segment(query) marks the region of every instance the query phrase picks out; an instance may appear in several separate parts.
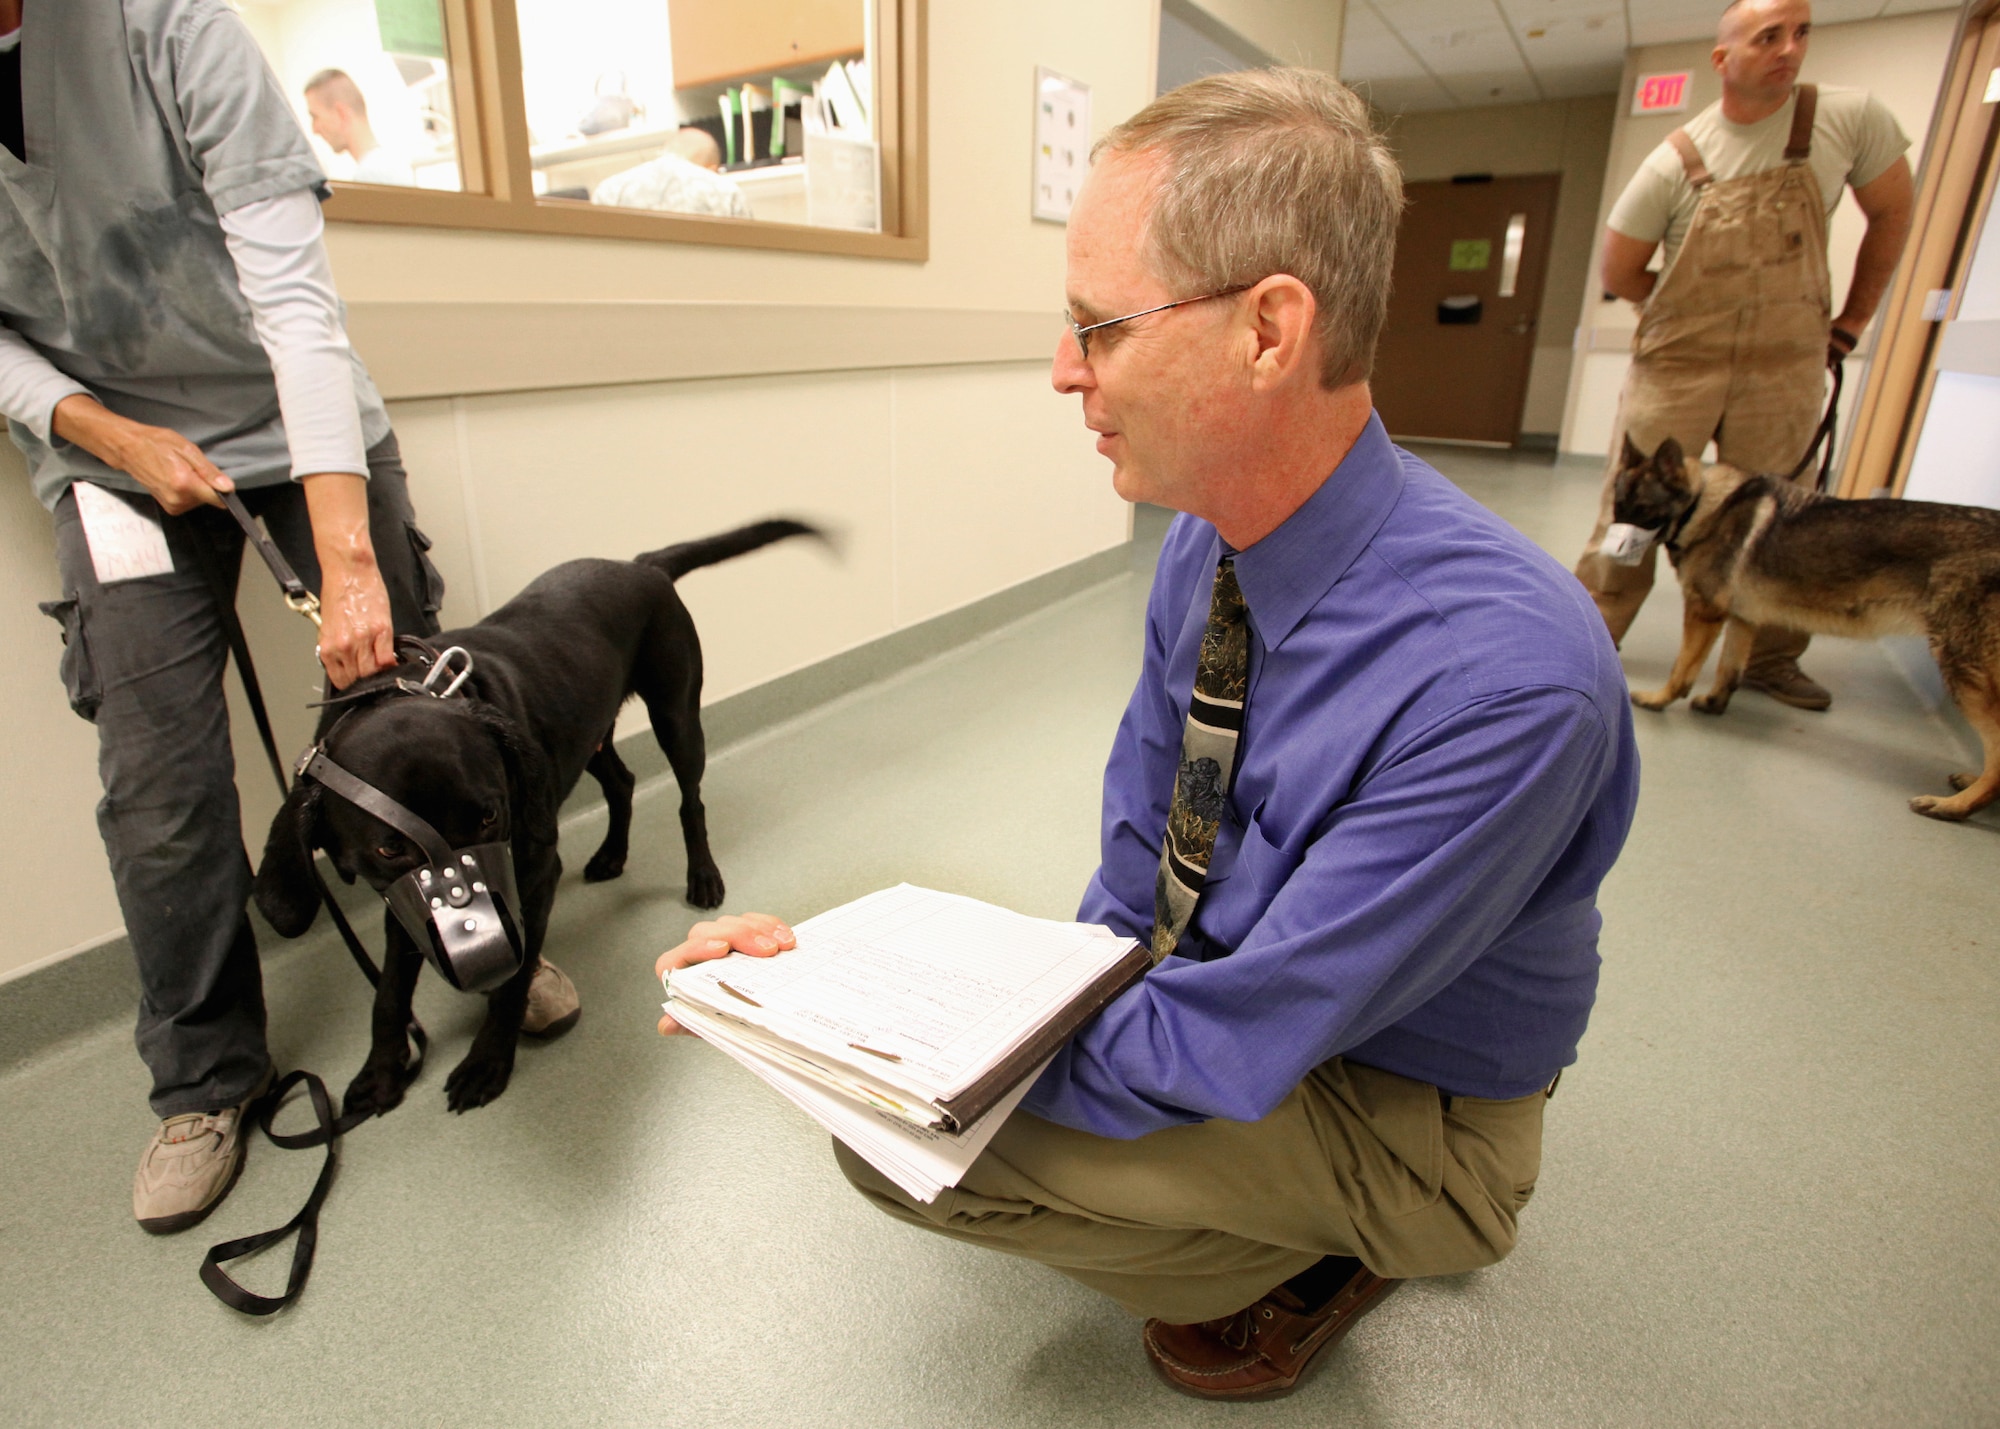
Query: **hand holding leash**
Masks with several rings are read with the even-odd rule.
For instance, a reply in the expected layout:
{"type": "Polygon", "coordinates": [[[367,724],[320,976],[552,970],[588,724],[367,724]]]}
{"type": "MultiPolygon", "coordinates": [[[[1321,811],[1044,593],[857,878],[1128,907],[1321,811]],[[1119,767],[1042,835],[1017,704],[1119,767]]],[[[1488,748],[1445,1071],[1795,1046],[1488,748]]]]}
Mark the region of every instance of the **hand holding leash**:
{"type": "Polygon", "coordinates": [[[224,493],[234,492],[234,483],[211,462],[196,444],[174,430],[139,423],[111,412],[93,398],[74,393],[56,404],[52,425],[55,435],[86,450],[109,466],[140,482],[168,515],[180,515],[202,504],[224,506],[224,493]]]}

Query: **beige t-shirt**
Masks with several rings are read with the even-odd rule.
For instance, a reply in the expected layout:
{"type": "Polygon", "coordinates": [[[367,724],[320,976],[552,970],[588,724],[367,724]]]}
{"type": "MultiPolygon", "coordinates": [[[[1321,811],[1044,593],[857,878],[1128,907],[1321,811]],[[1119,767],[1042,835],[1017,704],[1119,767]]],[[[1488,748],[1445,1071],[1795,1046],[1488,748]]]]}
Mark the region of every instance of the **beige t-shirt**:
{"type": "MultiPolygon", "coordinates": [[[[1862,187],[1885,173],[1906,150],[1910,142],[1890,110],[1866,91],[1821,85],[1818,91],[1809,163],[1818,182],[1828,215],[1837,207],[1844,186],[1862,187]]],[[[1670,143],[1663,142],[1646,157],[1610,213],[1608,226],[1640,242],[1664,242],[1664,261],[1670,265],[1692,221],[1698,195],[1687,179],[1681,158],[1670,143]]],[[[1752,125],[1739,125],[1724,118],[1718,100],[1684,126],[1715,180],[1723,181],[1782,166],[1797,94],[1776,112],[1752,125]]]]}

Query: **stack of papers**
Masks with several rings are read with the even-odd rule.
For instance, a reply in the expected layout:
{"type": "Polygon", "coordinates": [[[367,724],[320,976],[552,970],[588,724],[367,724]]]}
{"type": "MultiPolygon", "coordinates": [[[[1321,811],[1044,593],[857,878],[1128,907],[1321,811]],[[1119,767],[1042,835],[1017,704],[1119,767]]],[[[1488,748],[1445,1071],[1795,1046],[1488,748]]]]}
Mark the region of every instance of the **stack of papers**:
{"type": "Polygon", "coordinates": [[[917,1199],[929,1202],[964,1174],[1063,1043],[1151,964],[1144,946],[1100,926],[1036,919],[974,900],[904,884],[865,897],[797,925],[797,948],[768,959],[733,954],[668,974],[666,1013],[743,1064],[917,1199]]]}

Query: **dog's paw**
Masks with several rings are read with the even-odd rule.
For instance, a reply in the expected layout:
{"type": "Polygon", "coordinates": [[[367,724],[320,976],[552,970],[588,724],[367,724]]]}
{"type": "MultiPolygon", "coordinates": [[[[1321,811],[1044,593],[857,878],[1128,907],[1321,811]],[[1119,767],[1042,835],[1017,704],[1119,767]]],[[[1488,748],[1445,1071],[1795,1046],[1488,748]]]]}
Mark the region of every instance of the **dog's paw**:
{"type": "Polygon", "coordinates": [[[1957,801],[1934,796],[1915,796],[1908,803],[1913,812],[1944,821],[1961,821],[1968,817],[1970,811],[1959,805],[1957,801]]]}
{"type": "Polygon", "coordinates": [[[411,1080],[408,1067],[371,1058],[351,1082],[343,1095],[343,1116],[381,1116],[399,1105],[411,1080]]]}
{"type": "Polygon", "coordinates": [[[1664,710],[1675,698],[1664,689],[1648,692],[1633,691],[1630,696],[1631,702],[1636,707],[1655,711],[1664,710]]]}
{"type": "Polygon", "coordinates": [[[704,868],[689,868],[686,898],[692,906],[702,909],[714,909],[722,904],[725,894],[724,880],[718,869],[712,866],[704,868]]]}
{"type": "Polygon", "coordinates": [[[1947,781],[1952,789],[1959,791],[1965,790],[1978,780],[1980,776],[1978,772],[1962,772],[1950,774],[1947,781]]]}
{"type": "Polygon", "coordinates": [[[1691,701],[1691,707],[1704,714],[1720,715],[1726,712],[1732,692],[1706,694],[1691,701]]]}
{"type": "Polygon", "coordinates": [[[626,852],[622,850],[613,855],[604,849],[599,849],[586,864],[583,875],[585,881],[593,883],[613,880],[621,876],[625,869],[627,857],[626,852]]]}
{"type": "Polygon", "coordinates": [[[476,1046],[448,1077],[445,1090],[449,1109],[459,1114],[495,1101],[503,1092],[510,1081],[513,1064],[512,1055],[502,1057],[482,1054],[476,1046]]]}

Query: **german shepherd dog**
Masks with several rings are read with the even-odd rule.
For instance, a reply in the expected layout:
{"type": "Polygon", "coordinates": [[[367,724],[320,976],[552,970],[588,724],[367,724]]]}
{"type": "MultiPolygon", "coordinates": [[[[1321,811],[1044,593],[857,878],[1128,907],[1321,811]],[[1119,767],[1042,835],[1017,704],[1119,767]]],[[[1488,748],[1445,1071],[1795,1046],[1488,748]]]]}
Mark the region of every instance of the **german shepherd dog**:
{"type": "Polygon", "coordinates": [[[1718,634],[1724,638],[1714,683],[1692,706],[1703,713],[1722,714],[1742,675],[1757,625],[1772,624],[1812,633],[1870,638],[1890,634],[1924,634],[1950,694],[1984,744],[1983,770],[1950,778],[1956,797],[1920,795],[1910,800],[1912,810],[1938,819],[1961,820],[2000,796],[2000,510],[1919,501],[1831,499],[1777,477],[1689,460],[1672,437],[1648,457],[1626,439],[1614,493],[1615,520],[1657,533],[1678,575],[1684,597],[1683,639],[1666,685],[1631,697],[1637,707],[1661,710],[1690,691],[1718,634]]]}

